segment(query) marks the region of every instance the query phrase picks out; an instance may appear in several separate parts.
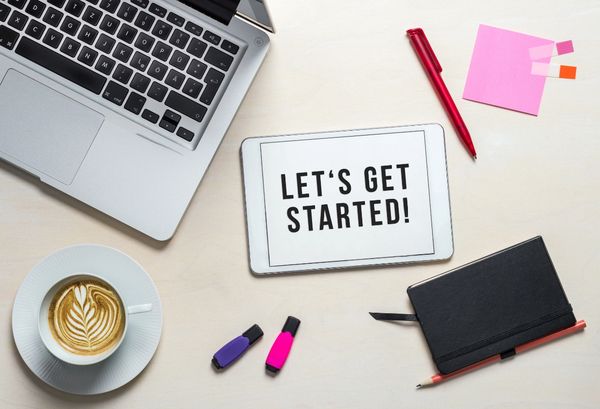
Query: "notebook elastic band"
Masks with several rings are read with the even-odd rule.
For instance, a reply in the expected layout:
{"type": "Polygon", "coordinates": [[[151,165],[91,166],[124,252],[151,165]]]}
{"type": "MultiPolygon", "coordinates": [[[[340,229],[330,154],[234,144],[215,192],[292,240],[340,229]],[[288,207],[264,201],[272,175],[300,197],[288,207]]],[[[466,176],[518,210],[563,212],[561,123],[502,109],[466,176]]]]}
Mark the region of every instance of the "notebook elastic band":
{"type": "Polygon", "coordinates": [[[384,313],[370,312],[369,314],[376,320],[399,321],[419,321],[416,315],[414,314],[391,313],[384,313]]]}
{"type": "Polygon", "coordinates": [[[446,354],[434,357],[437,362],[442,362],[450,360],[466,354],[504,339],[546,323],[568,314],[572,312],[572,308],[570,304],[567,307],[541,317],[537,319],[513,328],[512,329],[482,340],[471,344],[446,354]]]}

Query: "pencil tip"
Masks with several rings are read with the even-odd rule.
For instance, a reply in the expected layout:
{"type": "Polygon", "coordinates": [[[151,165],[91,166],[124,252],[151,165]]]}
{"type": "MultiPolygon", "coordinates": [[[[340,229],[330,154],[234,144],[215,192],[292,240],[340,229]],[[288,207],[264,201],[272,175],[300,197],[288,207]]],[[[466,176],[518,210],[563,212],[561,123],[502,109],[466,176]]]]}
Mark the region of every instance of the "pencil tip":
{"type": "Polygon", "coordinates": [[[422,386],[423,385],[419,384],[415,387],[418,389],[420,389],[422,386]]]}

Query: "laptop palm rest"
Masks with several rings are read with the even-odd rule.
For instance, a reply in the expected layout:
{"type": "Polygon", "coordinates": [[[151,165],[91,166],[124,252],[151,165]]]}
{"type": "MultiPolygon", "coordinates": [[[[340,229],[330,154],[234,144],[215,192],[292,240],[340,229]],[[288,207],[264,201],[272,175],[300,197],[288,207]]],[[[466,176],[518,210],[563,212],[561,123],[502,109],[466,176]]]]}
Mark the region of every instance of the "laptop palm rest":
{"type": "Polygon", "coordinates": [[[14,70],[9,70],[0,84],[0,156],[9,161],[27,168],[32,168],[65,184],[70,184],[73,180],[104,120],[103,115],[52,89],[14,70]]]}

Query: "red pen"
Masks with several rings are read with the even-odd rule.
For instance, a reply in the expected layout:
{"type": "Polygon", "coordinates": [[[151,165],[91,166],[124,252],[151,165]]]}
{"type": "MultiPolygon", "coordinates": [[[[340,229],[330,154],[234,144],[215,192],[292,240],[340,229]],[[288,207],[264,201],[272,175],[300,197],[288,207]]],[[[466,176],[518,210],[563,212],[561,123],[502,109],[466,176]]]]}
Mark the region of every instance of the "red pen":
{"type": "Polygon", "coordinates": [[[468,130],[448,90],[441,76],[442,68],[429,43],[421,27],[407,30],[407,34],[412,45],[441,101],[447,113],[451,120],[456,131],[473,158],[476,158],[476,152],[468,130]]]}
{"type": "MultiPolygon", "coordinates": [[[[582,330],[586,327],[586,323],[583,319],[572,326],[540,338],[518,346],[514,348],[514,354],[518,354],[541,345],[582,330]]],[[[498,354],[454,372],[446,375],[436,374],[417,385],[417,389],[427,386],[439,383],[463,374],[502,360],[502,356],[498,354]]]]}

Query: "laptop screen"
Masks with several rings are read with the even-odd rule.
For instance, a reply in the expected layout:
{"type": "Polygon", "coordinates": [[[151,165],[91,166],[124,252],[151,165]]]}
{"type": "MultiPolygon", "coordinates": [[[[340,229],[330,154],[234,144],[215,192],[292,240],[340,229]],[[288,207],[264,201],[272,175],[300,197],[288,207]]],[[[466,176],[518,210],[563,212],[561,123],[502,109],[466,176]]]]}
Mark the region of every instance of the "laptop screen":
{"type": "Polygon", "coordinates": [[[236,15],[270,32],[274,32],[272,22],[266,7],[265,0],[178,0],[181,2],[207,15],[224,24],[229,24],[234,15],[236,15]]]}

